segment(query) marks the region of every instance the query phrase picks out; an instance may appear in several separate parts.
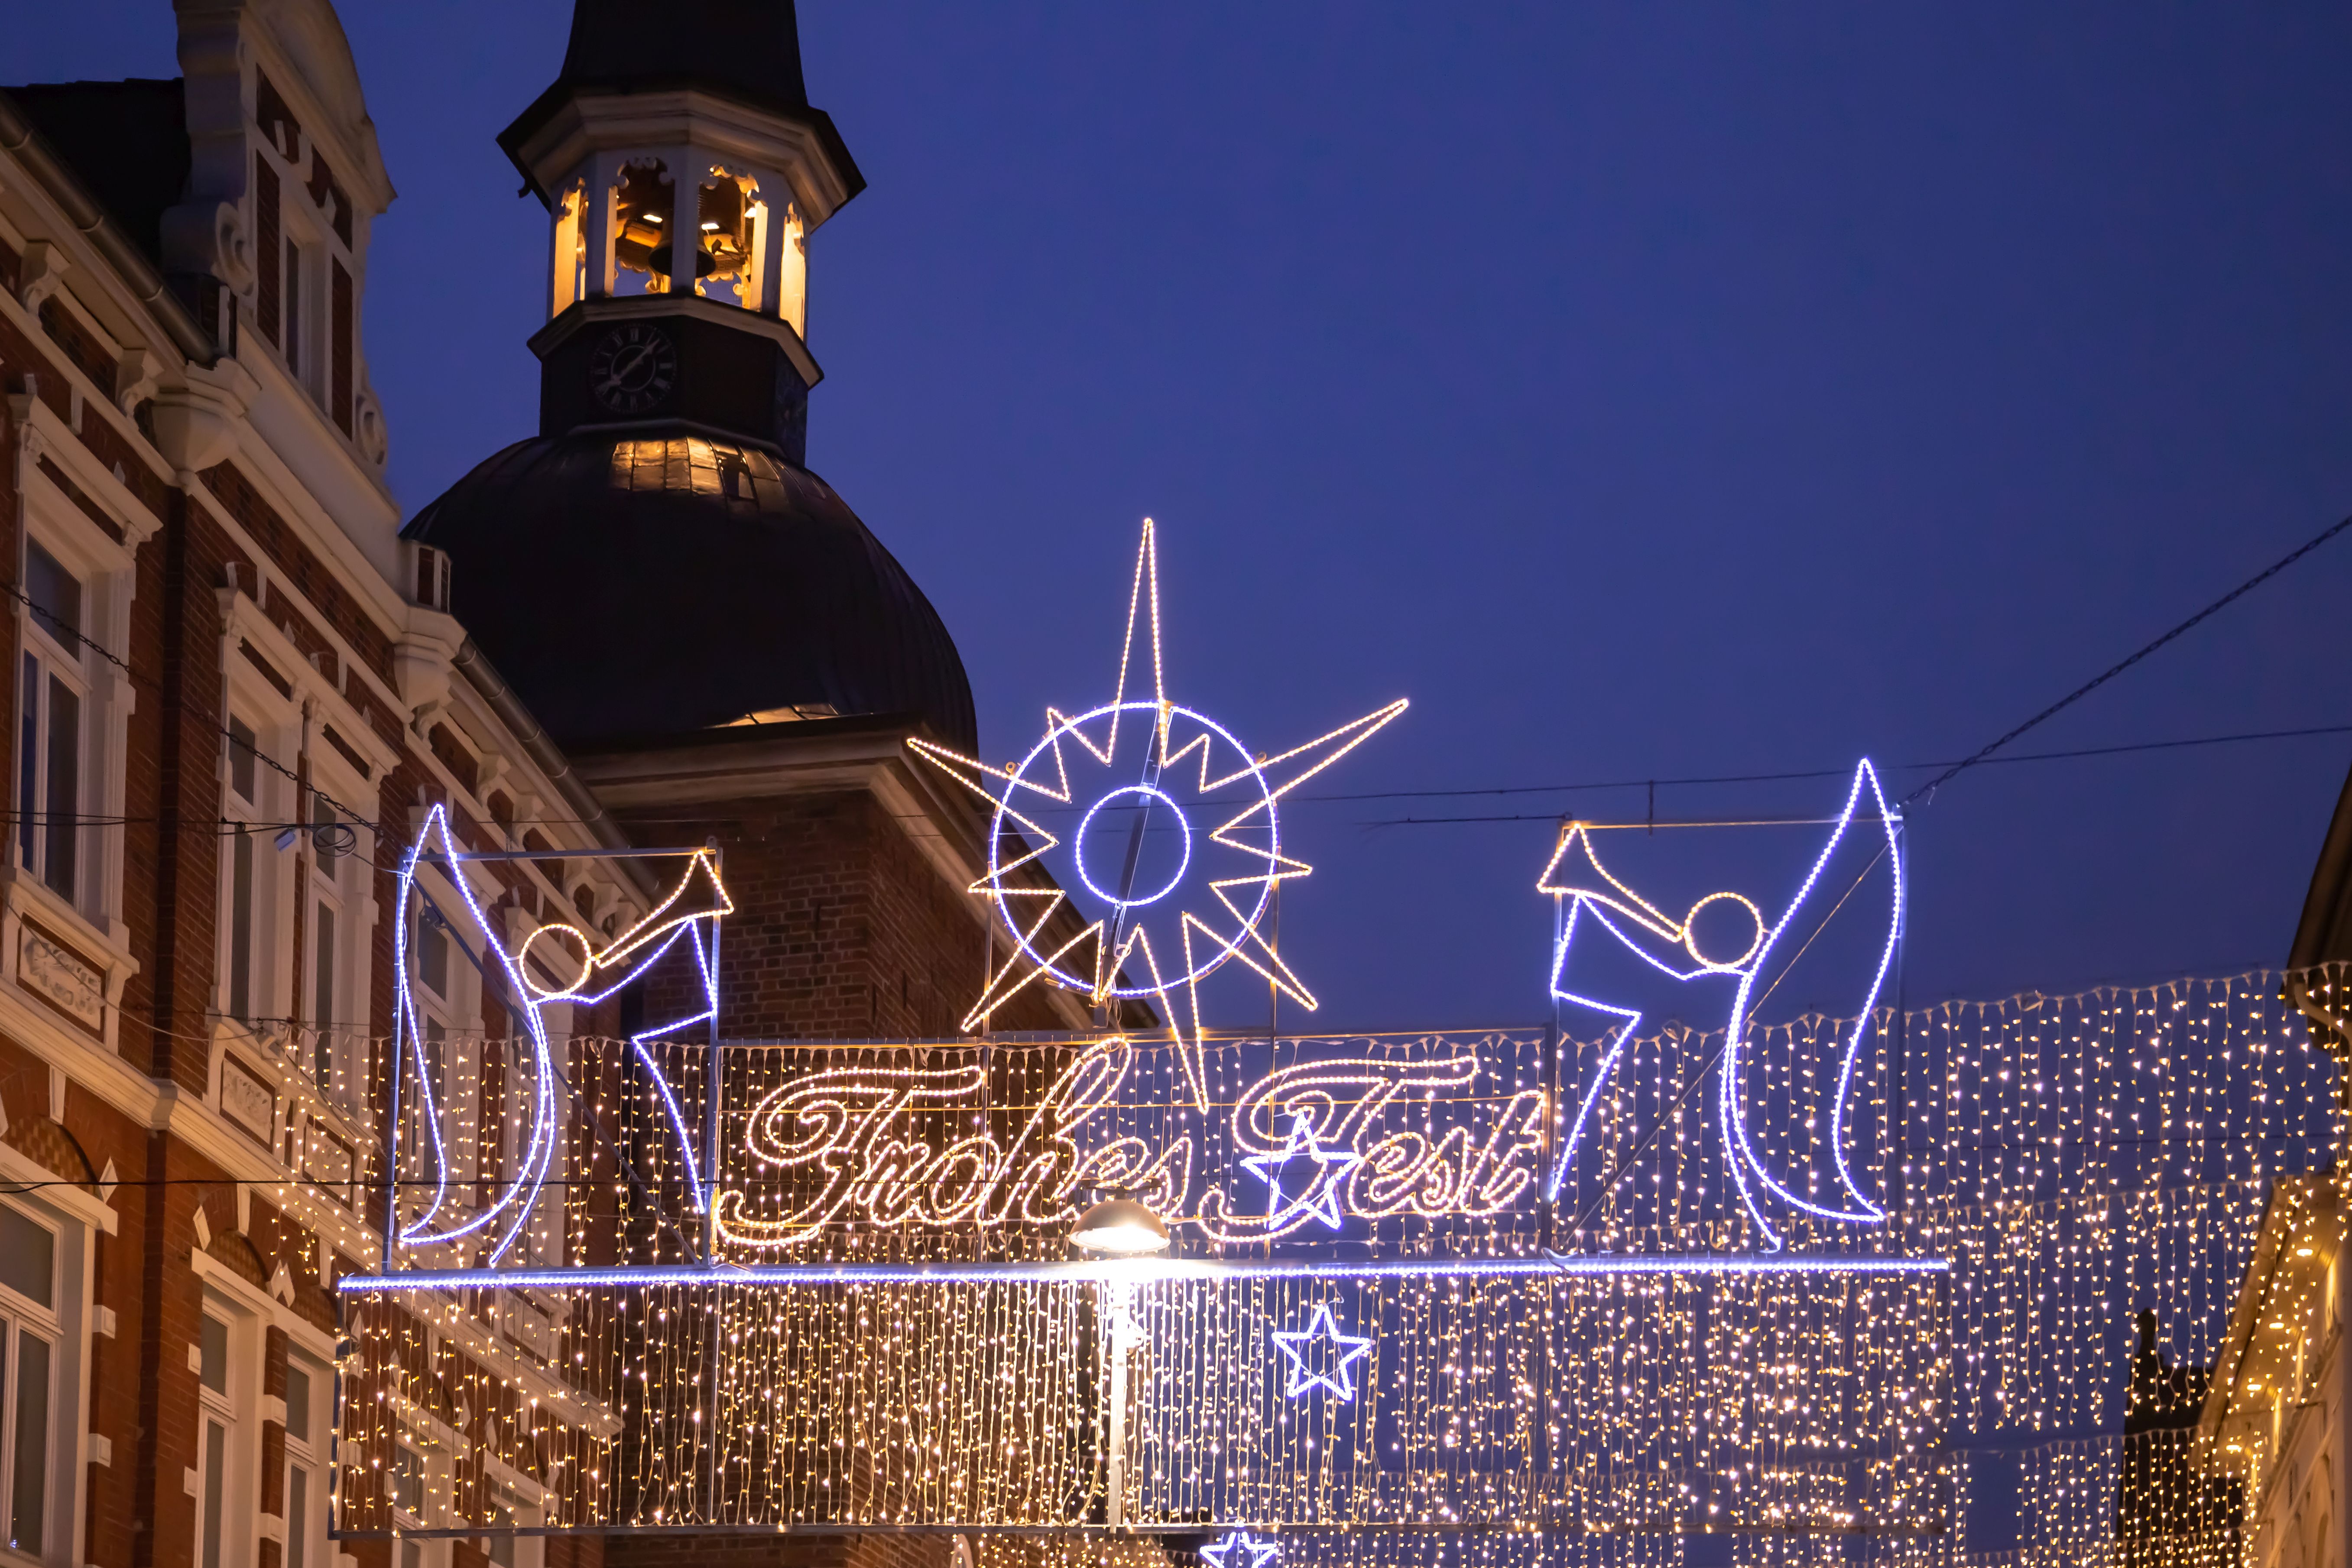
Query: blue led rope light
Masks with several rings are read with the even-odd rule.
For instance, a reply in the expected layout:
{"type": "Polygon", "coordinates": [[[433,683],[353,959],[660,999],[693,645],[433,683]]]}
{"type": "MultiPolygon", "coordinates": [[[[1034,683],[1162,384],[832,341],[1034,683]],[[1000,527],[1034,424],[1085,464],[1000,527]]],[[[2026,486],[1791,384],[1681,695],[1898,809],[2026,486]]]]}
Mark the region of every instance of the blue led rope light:
{"type": "Polygon", "coordinates": [[[680,851],[690,863],[676,886],[644,918],[601,947],[588,931],[562,921],[539,925],[513,952],[494,937],[496,928],[461,869],[474,857],[457,848],[444,805],[435,805],[398,868],[395,904],[395,1076],[405,1059],[415,1061],[422,1119],[431,1139],[435,1190],[425,1209],[397,1233],[403,1247],[422,1247],[463,1239],[514,1210],[488,1256],[493,1264],[508,1254],[527,1226],[558,1145],[556,1074],[544,1009],[558,1003],[594,1006],[643,975],[686,937],[690,941],[703,1010],[632,1035],[630,1045],[661,1099],[679,1146],[694,1213],[705,1212],[707,1198],[684,1113],[647,1043],[653,1037],[717,1016],[718,975],[700,927],[722,920],[733,908],[707,850],[680,851]],[[407,934],[412,899],[430,899],[415,880],[422,862],[442,864],[482,940],[483,951],[495,957],[509,1001],[515,1000],[532,1043],[533,1072],[530,1144],[494,1201],[468,1220],[436,1230],[431,1225],[446,1201],[450,1162],[441,1133],[423,1021],[410,979],[407,934]],[[524,960],[541,937],[572,936],[587,957],[572,984],[544,987],[535,983],[524,960]],[[671,913],[699,877],[708,877],[714,905],[671,913]]]}
{"type": "Polygon", "coordinates": [[[1328,1302],[1318,1302],[1304,1331],[1276,1331],[1268,1338],[1287,1361],[1286,1395],[1297,1399],[1321,1386],[1343,1403],[1352,1403],[1356,1391],[1351,1373],[1353,1363],[1370,1353],[1373,1339],[1342,1332],[1328,1302]],[[1309,1351],[1319,1344],[1331,1347],[1325,1360],[1326,1370],[1318,1371],[1309,1365],[1309,1351]]]}
{"type": "Polygon", "coordinates": [[[1199,1548],[1198,1555],[1215,1568],[1269,1568],[1279,1559],[1279,1547],[1275,1542],[1260,1539],[1245,1531],[1230,1531],[1215,1543],[1199,1548]]]}
{"type": "Polygon", "coordinates": [[[1020,761],[1002,768],[913,737],[908,748],[991,804],[986,872],[967,889],[991,901],[1014,951],[988,978],[961,1027],[973,1030],[1016,994],[1037,981],[1086,995],[1098,1008],[1116,999],[1154,997],[1175,1038],[1195,1107],[1210,1110],[1198,989],[1201,981],[1236,958],[1310,1012],[1318,1005],[1261,930],[1278,884],[1312,869],[1280,848],[1277,801],[1405,711],[1403,699],[1276,756],[1255,755],[1221,724],[1167,698],[1157,579],[1155,526],[1148,518],[1143,527],[1113,700],[1071,718],[1049,707],[1045,735],[1020,761]],[[1033,887],[1017,872],[1063,845],[1063,838],[1018,807],[1024,793],[1065,808],[1076,804],[1066,747],[1077,747],[1104,769],[1114,765],[1122,723],[1146,734],[1143,777],[1109,789],[1091,801],[1079,823],[1073,853],[1076,880],[1111,911],[1055,944],[1043,934],[1069,895],[1057,886],[1033,887]],[[1245,783],[1245,805],[1206,834],[1207,843],[1239,854],[1248,869],[1205,879],[1214,907],[1181,908],[1156,951],[1141,910],[1174,894],[1195,864],[1194,826],[1161,782],[1187,759],[1194,759],[1200,796],[1245,783]],[[1115,893],[1100,885],[1087,868],[1083,851],[1087,835],[1107,806],[1132,802],[1134,814],[1126,870],[1115,893]],[[1164,809],[1174,816],[1181,845],[1181,865],[1160,889],[1137,898],[1131,878],[1145,816],[1164,809]],[[1129,699],[1128,679],[1137,662],[1139,627],[1149,632],[1151,697],[1129,699]],[[1189,1006],[1180,1015],[1174,1001],[1180,990],[1189,1006]],[[1081,960],[1091,943],[1091,973],[1081,960]],[[1139,977],[1123,978],[1131,963],[1139,977]]]}
{"type": "Polygon", "coordinates": [[[1033,1284],[1199,1282],[1267,1280],[1361,1282],[1406,1279],[1618,1277],[1904,1276],[1948,1274],[1951,1266],[1948,1258],[1883,1257],[1778,1257],[1757,1255],[1544,1255],[1534,1257],[1345,1262],[1157,1258],[1026,1263],[813,1264],[799,1266],[652,1266],[596,1268],[470,1268],[345,1276],[336,1286],[345,1295],[383,1294],[422,1289],[723,1287],[782,1289],[906,1284],[1033,1284]]]}
{"type": "Polygon", "coordinates": [[[1737,977],[1717,1088],[1717,1119],[1725,1158],[1741,1202],[1769,1252],[1780,1250],[1783,1238],[1767,1217],[1749,1178],[1789,1205],[1831,1221],[1881,1224],[1885,1212],[1860,1188],[1843,1150],[1854,1068],[1900,936],[1905,889],[1898,834],[1900,816],[1885,801],[1875,769],[1866,758],[1856,766],[1848,795],[1818,857],[1783,913],[1768,929],[1755,905],[1740,895],[1718,892],[1701,899],[1679,922],[1662,913],[1601,866],[1584,824],[1570,825],[1538,879],[1538,889],[1566,906],[1559,920],[1550,988],[1553,997],[1622,1019],[1580,1101],[1547,1182],[1547,1199],[1557,1199],[1581,1144],[1591,1114],[1614,1075],[1624,1050],[1638,1032],[1643,1012],[1570,990],[1562,979],[1579,924],[1588,918],[1642,961],[1680,983],[1718,974],[1737,977]],[[1849,1202],[1840,1207],[1819,1204],[1795,1193],[1757,1152],[1748,1130],[1748,1110],[1739,1089],[1740,1039],[1750,1020],[1751,992],[1770,954],[1786,936],[1853,823],[1866,791],[1884,835],[1894,877],[1886,941],[1844,1047],[1831,1105],[1829,1140],[1833,1174],[1849,1202]],[[1695,929],[1699,911],[1723,899],[1739,902],[1757,921],[1755,936],[1737,960],[1708,959],[1696,946],[1695,929]],[[1633,932],[1676,942],[1696,963],[1687,970],[1660,961],[1633,932]],[[1579,849],[1594,881],[1575,881],[1561,868],[1579,849]]]}
{"type": "Polygon", "coordinates": [[[1885,1213],[1857,1187],[1843,1158],[1842,1135],[1854,1065],[1899,940],[1904,890],[1896,817],[1886,804],[1874,766],[1865,759],[1859,763],[1839,819],[1786,912],[1761,942],[1755,960],[1741,977],[1729,1018],[1718,1090],[1719,1117],[1727,1150],[1737,1139],[1737,1156],[1730,1161],[1744,1204],[1769,1250],[1778,1251],[1783,1243],[1753,1198],[1741,1170],[1750,1168],[1771,1193],[1796,1208],[1835,1222],[1883,1223],[1885,1213]],[[1866,785],[1875,807],[1893,870],[1893,890],[1886,938],[1868,989],[1856,1011],[1832,1103],[1831,1139],[1834,1172],[1854,1206],[1842,1209],[1814,1203],[1790,1190],[1756,1152],[1749,1138],[1746,1109],[1738,1091],[1741,1036],[1748,1022],[1750,991],[1768,957],[1789,930],[1852,825],[1866,785]]]}
{"type": "Polygon", "coordinates": [[[1240,1161],[1267,1184],[1267,1213],[1270,1219],[1287,1214],[1291,1207],[1302,1208],[1329,1229],[1339,1230],[1346,1221],[1339,1205],[1340,1182],[1347,1172],[1362,1163],[1362,1157],[1352,1151],[1338,1153],[1327,1152],[1318,1140],[1312,1114],[1302,1110],[1293,1114],[1289,1135],[1281,1148],[1240,1161]],[[1318,1174],[1296,1201],[1286,1205],[1280,1173],[1291,1161],[1304,1158],[1318,1165],[1318,1174]]]}

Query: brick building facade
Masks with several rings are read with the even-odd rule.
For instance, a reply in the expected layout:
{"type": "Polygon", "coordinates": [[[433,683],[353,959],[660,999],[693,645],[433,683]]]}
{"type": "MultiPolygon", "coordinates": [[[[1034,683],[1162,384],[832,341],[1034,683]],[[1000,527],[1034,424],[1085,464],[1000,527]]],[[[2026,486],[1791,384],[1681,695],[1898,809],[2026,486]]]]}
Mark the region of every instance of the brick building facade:
{"type": "MultiPolygon", "coordinates": [[[[719,845],[739,907],[723,953],[729,1034],[755,1037],[953,1034],[993,940],[974,900],[984,820],[906,759],[910,733],[972,742],[961,664],[919,591],[803,460],[805,395],[820,375],[802,340],[806,237],[862,184],[828,119],[805,105],[790,5],[759,7],[772,48],[734,47],[724,68],[634,54],[617,83],[604,0],[583,0],[563,76],[509,133],[509,150],[549,202],[553,239],[541,437],[497,456],[403,530],[362,330],[371,228],[394,199],[343,33],[327,0],[176,0],[180,79],[0,89],[0,527],[16,670],[0,688],[10,843],[0,891],[0,1558],[71,1567],[465,1568],[601,1559],[593,1538],[330,1539],[336,1378],[349,1364],[334,1281],[383,1258],[383,1132],[394,1003],[394,868],[429,807],[444,805],[467,847],[571,852],[480,868],[484,902],[614,932],[646,908],[655,884],[596,852],[644,842],[719,845]],[[584,576],[517,601],[511,579],[549,518],[570,527],[709,531],[719,553],[670,584],[593,558],[584,576]],[[618,594],[633,624],[669,625],[666,668],[598,668],[611,656],[499,605],[532,603],[593,622],[618,594]],[[690,285],[646,239],[667,216],[715,236],[690,285]],[[659,158],[709,150],[712,183],[646,180],[659,158]],[[700,601],[711,580],[773,601],[768,614],[700,601]]],[[[563,1322],[476,1301],[423,1337],[439,1397],[392,1416],[456,1450],[563,1391],[563,1322]],[[478,1410],[455,1390],[503,1390],[478,1410]]],[[[362,1480],[416,1529],[529,1523],[549,1477],[502,1465],[427,1470],[362,1480]]],[[[511,1092],[505,1011],[459,964],[430,985],[476,1105],[511,1092]]],[[[1006,1029],[1082,1026],[1074,999],[1039,988],[998,1015],[1006,1029]]],[[[609,1157],[568,1125],[572,1179],[610,1180],[609,1157]]],[[[575,1048],[618,1027],[619,1001],[570,1018],[575,1048]]]]}

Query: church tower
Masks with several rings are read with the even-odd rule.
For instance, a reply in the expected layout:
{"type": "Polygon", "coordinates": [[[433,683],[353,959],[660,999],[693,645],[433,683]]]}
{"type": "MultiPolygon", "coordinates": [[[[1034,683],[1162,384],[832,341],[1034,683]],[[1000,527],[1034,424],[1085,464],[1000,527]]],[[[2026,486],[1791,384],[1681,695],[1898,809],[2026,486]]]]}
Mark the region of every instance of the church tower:
{"type": "Polygon", "coordinates": [[[530,343],[543,362],[542,434],[591,423],[668,416],[772,443],[795,465],[804,461],[806,394],[821,374],[805,343],[808,237],[865,185],[829,116],[808,104],[791,0],[724,0],[697,8],[691,26],[670,25],[632,0],[580,0],[561,76],[499,139],[550,215],[549,322],[530,343]]]}
{"type": "Polygon", "coordinates": [[[808,103],[792,0],[710,0],[682,19],[632,0],[578,0],[561,74],[499,139],[548,212],[547,320],[529,340],[542,366],[539,435],[490,457],[406,526],[418,601],[450,612],[562,747],[573,752],[674,741],[719,729],[859,716],[903,718],[968,751],[975,741],[971,694],[959,654],[929,601],[864,523],[806,465],[806,402],[822,374],[805,342],[808,241],[865,184],[831,118],[808,103]]]}

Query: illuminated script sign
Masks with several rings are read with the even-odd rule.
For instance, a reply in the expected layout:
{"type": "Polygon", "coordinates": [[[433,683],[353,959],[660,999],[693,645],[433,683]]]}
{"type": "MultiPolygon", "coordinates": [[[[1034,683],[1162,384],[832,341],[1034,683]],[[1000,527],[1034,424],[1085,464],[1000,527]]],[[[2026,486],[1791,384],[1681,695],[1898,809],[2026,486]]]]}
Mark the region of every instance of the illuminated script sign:
{"type": "Polygon", "coordinates": [[[1213,1242],[1273,1241],[1308,1228],[1338,1233],[1350,1218],[1485,1216],[1505,1212],[1539,1182],[1547,1095],[1536,1088],[1481,1100],[1483,1071],[1475,1053],[1321,1059],[1265,1073],[1241,1094],[1222,1140],[1171,1115],[1155,1138],[1117,1128],[1123,1096],[1134,1090],[1139,1051],[1117,1037],[1085,1047],[1035,1103],[1007,1114],[1008,1128],[941,1138],[942,1126],[971,1126],[984,1105],[984,1068],[835,1068],[791,1078],[766,1091],[750,1112],[743,1150],[781,1194],[762,1212],[744,1188],[722,1188],[718,1198],[721,1237],[760,1249],[800,1247],[851,1221],[877,1228],[1066,1225],[1091,1190],[1128,1191],[1162,1215],[1182,1216],[1213,1242]],[[1468,1118],[1433,1129],[1433,1110],[1472,1106],[1468,1118]]]}

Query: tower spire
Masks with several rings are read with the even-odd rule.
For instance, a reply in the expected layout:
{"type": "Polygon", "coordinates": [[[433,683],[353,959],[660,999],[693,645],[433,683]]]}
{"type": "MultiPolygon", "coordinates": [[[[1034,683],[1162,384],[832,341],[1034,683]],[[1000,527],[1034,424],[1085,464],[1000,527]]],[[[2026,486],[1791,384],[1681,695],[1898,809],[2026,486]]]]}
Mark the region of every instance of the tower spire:
{"type": "Polygon", "coordinates": [[[639,0],[578,0],[560,82],[640,90],[656,85],[693,85],[715,89],[787,112],[809,111],[793,0],[698,0],[688,23],[639,0]]]}

